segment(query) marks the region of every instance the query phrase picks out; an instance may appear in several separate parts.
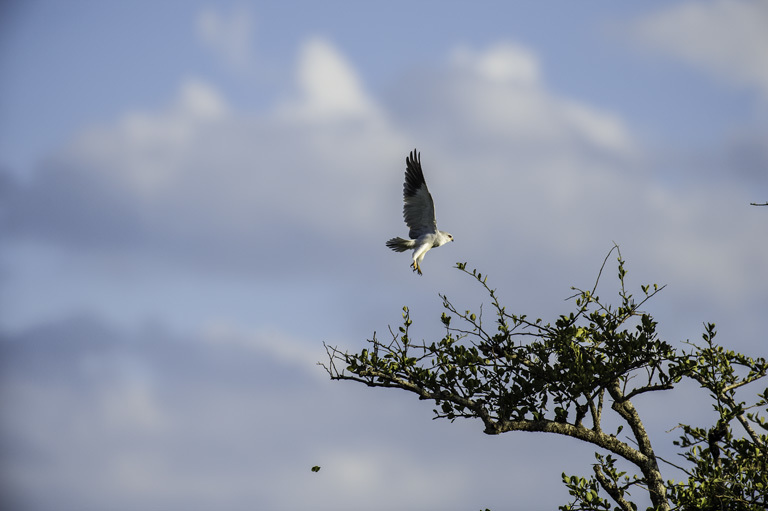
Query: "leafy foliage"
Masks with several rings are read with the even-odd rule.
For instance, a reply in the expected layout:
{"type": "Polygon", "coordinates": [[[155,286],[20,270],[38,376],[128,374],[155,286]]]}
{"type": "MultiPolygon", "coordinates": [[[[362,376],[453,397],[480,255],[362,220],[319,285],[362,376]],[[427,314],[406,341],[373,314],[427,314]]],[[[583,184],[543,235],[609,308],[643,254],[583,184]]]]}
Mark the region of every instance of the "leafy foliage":
{"type": "Polygon", "coordinates": [[[693,345],[694,350],[682,358],[690,367],[688,375],[709,392],[719,419],[709,430],[681,424],[684,434],[676,444],[686,450],[681,454],[693,468],[687,470],[688,481],[676,483],[669,481],[670,499],[677,503],[679,509],[746,510],[768,510],[768,435],[756,432],[755,427],[768,432],[767,419],[747,410],[766,406],[768,399],[768,387],[759,396],[760,400],[750,406],[737,400],[736,389],[763,377],[768,367],[764,359],[755,360],[714,344],[715,324],[708,324],[703,335],[704,346],[693,345]],[[731,424],[735,420],[746,435],[735,437],[731,424]],[[739,369],[747,374],[739,377],[739,369]]]}
{"type": "MultiPolygon", "coordinates": [[[[440,340],[414,342],[409,335],[412,322],[408,307],[403,307],[403,323],[388,342],[380,342],[375,335],[358,355],[325,345],[330,359],[325,367],[332,379],[357,381],[373,387],[395,387],[434,402],[436,419],[480,418],[488,435],[513,431],[537,431],[565,435],[593,444],[609,454],[597,454],[590,479],[563,475],[563,481],[575,501],[561,510],[636,510],[636,505],[628,500],[630,488],[637,487],[648,491],[655,509],[766,509],[766,436],[755,433],[752,424],[766,429],[765,421],[736,398],[735,390],[766,375],[768,367],[764,359],[755,360],[714,345],[715,325],[706,325],[703,348],[694,344],[691,352],[681,352],[658,337],[654,319],[640,308],[664,287],[643,284],[639,300],[625,290],[626,269],[616,245],[605,259],[592,289],[574,289],[575,310],[550,323],[507,312],[482,274],[458,262],[457,268],[475,280],[488,294],[494,315],[489,321],[482,312],[459,311],[447,297],[441,294],[445,311],[440,318],[446,332],[440,340]],[[664,481],[651,442],[631,399],[640,394],[670,390],[684,378],[693,379],[709,392],[721,420],[708,430],[682,425],[684,434],[679,443],[689,467],[687,482],[664,481]],[[606,262],[615,251],[618,255],[618,303],[614,305],[601,299],[596,293],[606,262]],[[603,431],[603,417],[610,409],[622,421],[617,431],[603,431]],[[638,473],[628,476],[616,468],[616,455],[637,466],[638,473]],[[735,436],[730,425],[735,419],[747,436],[735,436]],[[628,442],[619,438],[625,425],[628,442]]],[[[766,393],[753,407],[765,407],[766,393]]]]}

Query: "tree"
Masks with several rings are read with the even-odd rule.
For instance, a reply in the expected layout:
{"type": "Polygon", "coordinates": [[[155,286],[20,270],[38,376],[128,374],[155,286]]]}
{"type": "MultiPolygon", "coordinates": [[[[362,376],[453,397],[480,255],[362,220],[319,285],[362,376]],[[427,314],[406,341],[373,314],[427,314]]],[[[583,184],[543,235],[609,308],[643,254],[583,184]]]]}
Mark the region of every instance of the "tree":
{"type": "Polygon", "coordinates": [[[372,337],[369,347],[354,355],[325,344],[329,359],[323,365],[332,379],[356,381],[370,386],[403,389],[435,404],[436,419],[480,418],[486,434],[494,435],[514,431],[531,431],[565,435],[598,447],[590,478],[563,475],[563,480],[574,500],[560,510],[637,510],[630,493],[636,488],[647,491],[655,510],[765,510],[768,506],[768,436],[755,430],[768,430],[765,419],[751,410],[766,406],[768,387],[758,396],[759,400],[749,406],[738,397],[736,391],[768,374],[766,359],[753,359],[723,348],[715,343],[715,324],[706,324],[702,344],[686,343],[687,349],[676,348],[657,337],[655,320],[640,308],[663,288],[656,285],[641,285],[642,295],[638,301],[625,288],[626,269],[617,245],[606,256],[592,290],[573,288],[575,309],[550,323],[507,312],[482,274],[459,262],[456,267],[477,282],[489,296],[494,315],[492,323],[483,318],[483,312],[460,311],[442,294],[444,310],[441,319],[446,334],[438,342],[414,342],[408,334],[412,323],[408,307],[403,308],[403,324],[387,343],[372,337]],[[691,379],[707,392],[720,419],[708,428],[680,425],[683,433],[678,442],[686,466],[665,462],[686,472],[686,481],[664,480],[658,457],[633,401],[638,395],[670,391],[683,379],[691,379]],[[614,251],[618,256],[618,303],[614,305],[602,300],[596,293],[604,268],[614,251]],[[605,414],[614,413],[621,425],[614,431],[603,430],[605,414]],[[635,473],[628,475],[616,466],[619,457],[635,466],[635,473]]]}

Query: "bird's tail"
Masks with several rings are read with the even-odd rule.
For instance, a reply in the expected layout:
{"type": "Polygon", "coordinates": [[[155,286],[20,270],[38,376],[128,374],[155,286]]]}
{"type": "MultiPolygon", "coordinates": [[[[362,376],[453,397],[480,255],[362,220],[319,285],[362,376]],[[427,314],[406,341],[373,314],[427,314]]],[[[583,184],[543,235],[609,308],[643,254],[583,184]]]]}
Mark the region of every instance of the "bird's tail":
{"type": "Polygon", "coordinates": [[[391,239],[386,242],[386,246],[394,251],[398,252],[402,252],[406,251],[415,247],[415,241],[403,239],[399,237],[396,237],[391,239]]]}

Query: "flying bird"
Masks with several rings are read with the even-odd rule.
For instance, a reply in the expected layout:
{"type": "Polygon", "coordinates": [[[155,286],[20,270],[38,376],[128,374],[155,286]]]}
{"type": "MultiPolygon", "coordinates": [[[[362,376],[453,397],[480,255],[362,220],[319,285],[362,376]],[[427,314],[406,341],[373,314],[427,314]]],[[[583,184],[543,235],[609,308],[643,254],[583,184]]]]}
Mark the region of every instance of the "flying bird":
{"type": "Polygon", "coordinates": [[[402,252],[413,249],[412,262],[411,266],[415,272],[422,276],[421,263],[427,253],[431,248],[438,247],[454,240],[453,236],[447,232],[437,229],[433,199],[427,187],[420,162],[420,154],[414,149],[406,159],[405,182],[403,188],[404,203],[403,214],[405,222],[409,228],[409,240],[397,237],[391,239],[386,242],[386,246],[397,252],[402,252]]]}

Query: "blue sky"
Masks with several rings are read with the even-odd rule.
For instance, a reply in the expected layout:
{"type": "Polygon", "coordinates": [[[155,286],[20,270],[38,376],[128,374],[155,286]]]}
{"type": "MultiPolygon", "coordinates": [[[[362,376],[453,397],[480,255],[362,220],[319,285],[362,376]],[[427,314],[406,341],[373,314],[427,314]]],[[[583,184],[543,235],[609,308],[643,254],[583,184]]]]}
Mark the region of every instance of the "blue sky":
{"type": "MultiPolygon", "coordinates": [[[[547,318],[565,311],[571,286],[590,286],[614,241],[627,259],[631,286],[654,281],[669,287],[648,306],[670,342],[699,338],[703,321],[717,322],[723,344],[763,357],[768,263],[767,212],[748,203],[768,201],[768,3],[761,1],[539,3],[535,2],[38,2],[5,2],[0,9],[0,400],[0,472],[6,498],[19,509],[61,509],[462,509],[497,508],[552,509],[568,500],[559,473],[588,473],[591,450],[564,440],[525,435],[484,436],[478,424],[431,422],[431,408],[409,396],[330,382],[318,366],[324,341],[356,350],[373,334],[398,323],[403,304],[411,308],[416,338],[440,336],[440,292],[462,307],[477,308],[484,298],[452,265],[463,260],[487,273],[509,310],[547,318]],[[441,228],[451,231],[457,242],[428,254],[421,279],[410,272],[408,256],[387,251],[383,241],[406,232],[400,216],[404,158],[418,146],[441,228]]],[[[697,389],[681,389],[680,395],[663,397],[664,410],[639,401],[664,453],[674,438],[667,431],[686,418],[704,420],[708,412],[697,389]]]]}

